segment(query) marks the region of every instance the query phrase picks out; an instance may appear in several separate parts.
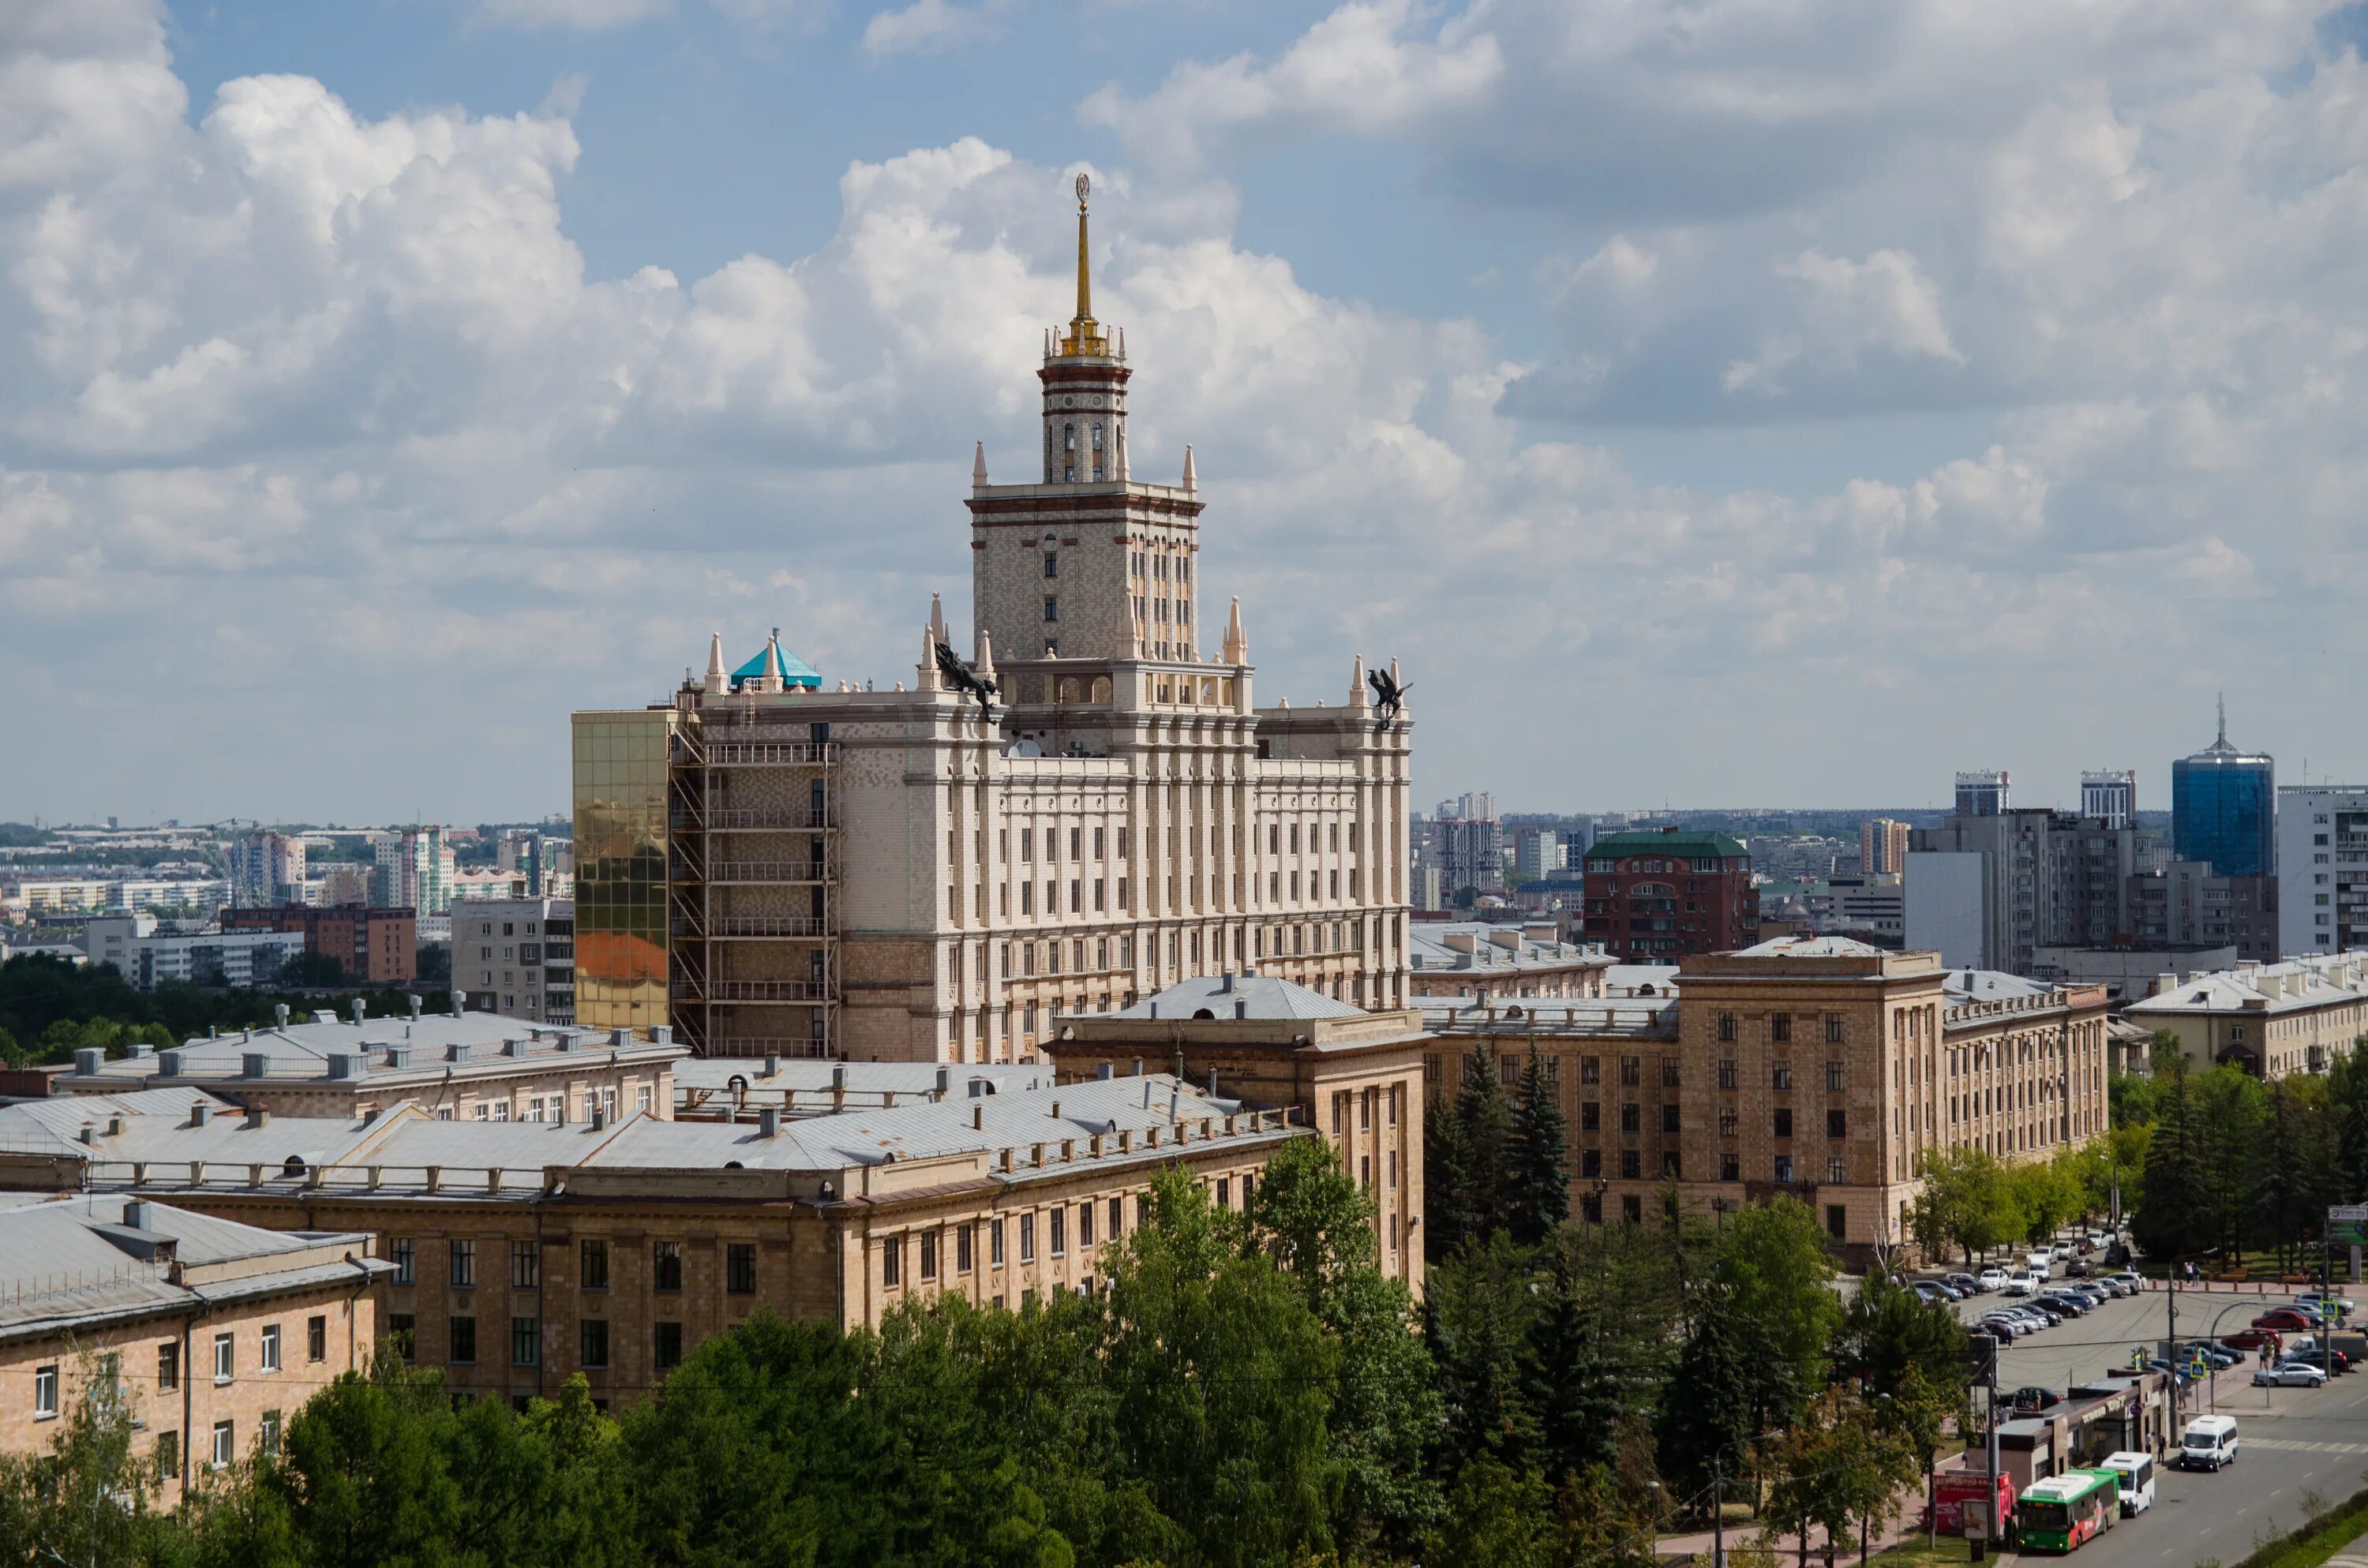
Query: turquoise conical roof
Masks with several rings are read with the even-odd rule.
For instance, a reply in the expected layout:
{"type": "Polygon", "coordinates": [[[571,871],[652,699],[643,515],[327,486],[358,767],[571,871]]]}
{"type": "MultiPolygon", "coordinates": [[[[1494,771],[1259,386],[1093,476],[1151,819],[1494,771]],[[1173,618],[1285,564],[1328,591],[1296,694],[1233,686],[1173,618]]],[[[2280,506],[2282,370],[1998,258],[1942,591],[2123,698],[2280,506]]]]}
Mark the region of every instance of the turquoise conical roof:
{"type": "MultiPolygon", "coordinates": [[[[785,649],[780,649],[779,657],[784,685],[819,689],[821,678],[818,672],[785,649]]],[[[734,687],[757,679],[764,674],[767,648],[778,644],[779,631],[777,628],[767,647],[760,647],[755,655],[733,672],[731,678],[734,687]]]]}

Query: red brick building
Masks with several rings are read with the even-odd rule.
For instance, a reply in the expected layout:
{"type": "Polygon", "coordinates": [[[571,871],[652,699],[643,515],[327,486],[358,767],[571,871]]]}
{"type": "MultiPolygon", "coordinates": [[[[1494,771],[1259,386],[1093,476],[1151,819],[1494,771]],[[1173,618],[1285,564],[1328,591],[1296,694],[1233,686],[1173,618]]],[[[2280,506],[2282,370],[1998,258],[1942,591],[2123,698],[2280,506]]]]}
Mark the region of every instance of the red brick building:
{"type": "Polygon", "coordinates": [[[1647,960],[1744,949],[1758,941],[1759,897],[1752,885],[1749,854],[1738,841],[1724,834],[1668,828],[1602,835],[1587,852],[1584,866],[1584,928],[1586,937],[1622,959],[1647,960]]]}
{"type": "Polygon", "coordinates": [[[223,931],[302,932],[308,950],[333,956],[351,974],[370,983],[402,983],[415,979],[416,972],[416,922],[414,909],[348,905],[325,906],[285,905],[273,907],[225,908],[221,916],[223,931]]]}

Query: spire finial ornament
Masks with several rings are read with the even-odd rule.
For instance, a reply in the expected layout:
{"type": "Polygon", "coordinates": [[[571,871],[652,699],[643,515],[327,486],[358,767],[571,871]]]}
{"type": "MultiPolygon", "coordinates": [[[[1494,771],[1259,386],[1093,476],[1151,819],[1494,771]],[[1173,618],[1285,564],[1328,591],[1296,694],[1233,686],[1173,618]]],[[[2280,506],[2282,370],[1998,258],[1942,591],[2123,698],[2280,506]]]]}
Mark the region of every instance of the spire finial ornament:
{"type": "Polygon", "coordinates": [[[1110,342],[1092,315],[1090,294],[1088,207],[1090,179],[1081,171],[1076,177],[1074,187],[1078,203],[1078,235],[1076,313],[1058,347],[1062,357],[1102,357],[1110,353],[1110,342]]]}
{"type": "Polygon", "coordinates": [[[1192,445],[1188,444],[1186,451],[1182,474],[1181,488],[1189,493],[1197,491],[1197,480],[1192,445]]]}
{"type": "Polygon", "coordinates": [[[1242,622],[1238,596],[1232,597],[1228,621],[1220,653],[1220,663],[1231,665],[1242,665],[1247,663],[1246,636],[1242,622]]]}
{"type": "Polygon", "coordinates": [[[946,625],[939,594],[933,590],[930,616],[928,624],[933,643],[941,643],[947,641],[946,625]]]}
{"type": "Polygon", "coordinates": [[[984,454],[983,439],[977,443],[975,451],[973,475],[974,488],[984,489],[988,483],[988,474],[984,454]]]}
{"type": "Polygon", "coordinates": [[[2225,693],[2215,694],[2217,715],[2217,733],[2216,745],[2226,747],[2225,693]]]}
{"type": "Polygon", "coordinates": [[[723,694],[729,689],[729,679],[723,659],[720,632],[712,635],[710,655],[705,675],[704,688],[710,694],[723,694]]]}

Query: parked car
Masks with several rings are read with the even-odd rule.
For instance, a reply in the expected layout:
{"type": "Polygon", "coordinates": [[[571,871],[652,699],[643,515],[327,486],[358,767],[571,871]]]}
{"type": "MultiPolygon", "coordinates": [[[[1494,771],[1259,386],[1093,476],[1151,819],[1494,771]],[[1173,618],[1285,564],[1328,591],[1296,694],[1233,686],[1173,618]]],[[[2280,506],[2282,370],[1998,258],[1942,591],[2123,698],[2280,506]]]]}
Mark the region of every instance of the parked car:
{"type": "Polygon", "coordinates": [[[2183,1391],[2194,1381],[2184,1364],[2176,1366],[2160,1357],[2147,1358],[2144,1365],[2147,1369],[2162,1373],[2172,1378],[2178,1388],[2183,1391]]]}
{"type": "Polygon", "coordinates": [[[1984,1289],[1975,1277],[1969,1273],[1958,1272],[1946,1275],[1946,1282],[1954,1287],[1965,1297],[1980,1293],[1984,1289]]]}
{"type": "Polygon", "coordinates": [[[2318,1367],[2303,1361],[2289,1360],[2258,1369],[2251,1380],[2254,1386],[2286,1386],[2317,1387],[2326,1383],[2328,1373],[2318,1367]]]}
{"type": "Polygon", "coordinates": [[[2197,1416],[2191,1420],[2183,1430],[2177,1461],[2185,1469],[2207,1469],[2216,1471],[2237,1456],[2238,1443],[2236,1418],[2217,1414],[2197,1416]]]}
{"type": "Polygon", "coordinates": [[[2009,1275],[2002,1290],[2005,1294],[2018,1297],[2030,1295],[2035,1288],[2033,1278],[2029,1272],[2018,1271],[2009,1275]]]}
{"type": "Polygon", "coordinates": [[[2332,1306],[2339,1318],[2347,1317],[2356,1310],[2355,1302],[2347,1298],[2317,1291],[2307,1291],[2297,1297],[2297,1305],[2323,1301],[2332,1306]]]}
{"type": "Polygon", "coordinates": [[[2060,1261],[2067,1259],[2073,1256],[2073,1250],[2069,1244],[2057,1241],[2049,1249],[2049,1255],[2052,1260],[2060,1261]]]}
{"type": "Polygon", "coordinates": [[[2085,1278],[2090,1274],[2090,1267],[2085,1257],[2075,1257],[2066,1263],[2065,1271],[2067,1278],[2085,1278]]]}
{"type": "Polygon", "coordinates": [[[1991,1313],[1984,1316],[1979,1322],[1981,1327],[2001,1334],[2010,1339],[2022,1337],[2032,1332],[2031,1325],[2024,1320],[2001,1313],[1991,1313]]]}
{"type": "Polygon", "coordinates": [[[2285,1352],[2290,1358],[2322,1366],[2334,1375],[2342,1375],[2351,1369],[2351,1358],[2345,1351],[2329,1346],[2323,1346],[2317,1335],[2300,1335],[2286,1342],[2285,1352]]]}
{"type": "Polygon", "coordinates": [[[2075,1315],[2084,1315],[2094,1308],[2095,1303],[2084,1295],[2066,1290],[2055,1290],[2035,1299],[2042,1302],[2052,1302],[2059,1304],[2075,1315]]]}
{"type": "Polygon", "coordinates": [[[2296,1299],[2293,1309],[2320,1324],[2332,1327],[2340,1323],[2341,1314],[2333,1302],[2321,1298],[2305,1297],[2296,1299]]]}
{"type": "Polygon", "coordinates": [[[2053,1326],[2078,1314],[2064,1303],[2046,1295],[2035,1295],[2030,1298],[2030,1309],[2044,1316],[2053,1326]]]}
{"type": "Polygon", "coordinates": [[[2133,1270],[2123,1269],[2110,1277],[2125,1285],[2132,1293],[2142,1291],[2147,1287],[2145,1278],[2133,1270]]]}
{"type": "Polygon", "coordinates": [[[2180,1346],[2180,1358],[2185,1359],[2192,1356],[2200,1356],[2216,1369],[2225,1369],[2240,1364],[2245,1358],[2243,1353],[2221,1345],[2203,1341],[2198,1341],[2180,1346]]]}
{"type": "Polygon", "coordinates": [[[2224,1346],[2239,1351],[2257,1351],[2271,1338],[2271,1331],[2260,1329],[2248,1329],[2222,1335],[2220,1341],[2224,1346]]]}
{"type": "Polygon", "coordinates": [[[1981,1289],[1985,1291],[1993,1291],[2004,1290],[2009,1282],[2009,1277],[2005,1270],[1996,1267],[1990,1267],[1983,1270],[1977,1278],[1981,1289]]]}
{"type": "Polygon", "coordinates": [[[2308,1332],[2318,1326],[2313,1319],[2292,1308],[2279,1307],[2269,1311],[2252,1320],[2250,1326],[2283,1334],[2287,1333],[2308,1332]]]}
{"type": "Polygon", "coordinates": [[[2051,1253],[2045,1250],[2034,1250],[2026,1256],[2025,1263],[2027,1268],[2044,1277],[2050,1271],[2054,1260],[2051,1253]]]}
{"type": "Polygon", "coordinates": [[[2015,1409],[2038,1412],[2049,1409],[2062,1403],[2063,1396],[2060,1392],[2036,1385],[2030,1385],[2014,1390],[2009,1401],[2015,1409]]]}

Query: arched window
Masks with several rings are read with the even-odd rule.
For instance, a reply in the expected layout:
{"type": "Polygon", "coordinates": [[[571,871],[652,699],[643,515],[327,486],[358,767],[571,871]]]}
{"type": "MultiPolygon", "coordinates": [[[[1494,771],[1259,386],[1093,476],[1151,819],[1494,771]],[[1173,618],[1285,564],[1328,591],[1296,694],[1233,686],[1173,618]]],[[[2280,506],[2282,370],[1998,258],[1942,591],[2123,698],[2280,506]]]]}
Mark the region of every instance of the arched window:
{"type": "Polygon", "coordinates": [[[1097,421],[1091,426],[1090,434],[1092,449],[1097,452],[1103,450],[1103,425],[1097,421]]]}

